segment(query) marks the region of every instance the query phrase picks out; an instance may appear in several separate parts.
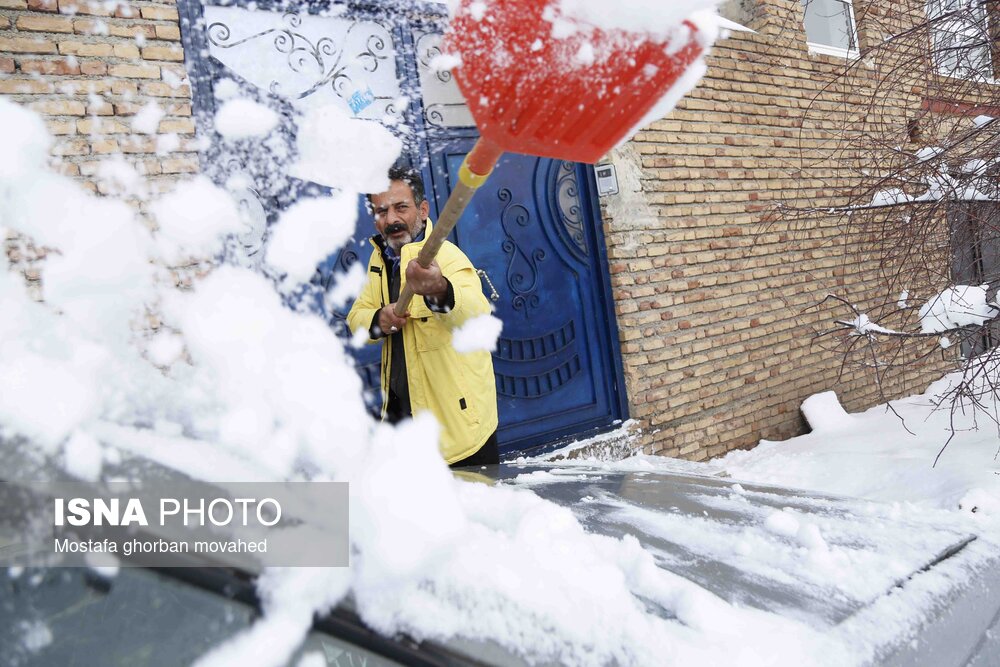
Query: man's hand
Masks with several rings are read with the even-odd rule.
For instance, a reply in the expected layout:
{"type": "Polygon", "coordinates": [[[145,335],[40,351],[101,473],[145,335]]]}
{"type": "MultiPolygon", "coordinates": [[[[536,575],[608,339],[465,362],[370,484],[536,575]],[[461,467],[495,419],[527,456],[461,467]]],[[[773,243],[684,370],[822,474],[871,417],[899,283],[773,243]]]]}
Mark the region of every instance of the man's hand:
{"type": "Polygon", "coordinates": [[[382,308],[378,314],[378,326],[385,335],[391,335],[401,330],[408,320],[410,314],[408,310],[401,318],[394,313],[395,302],[382,308]]]}
{"type": "Polygon", "coordinates": [[[425,269],[415,260],[411,260],[406,268],[406,280],[415,294],[428,297],[432,299],[442,299],[446,296],[448,289],[448,282],[442,275],[440,267],[436,261],[432,261],[429,267],[425,269]]]}

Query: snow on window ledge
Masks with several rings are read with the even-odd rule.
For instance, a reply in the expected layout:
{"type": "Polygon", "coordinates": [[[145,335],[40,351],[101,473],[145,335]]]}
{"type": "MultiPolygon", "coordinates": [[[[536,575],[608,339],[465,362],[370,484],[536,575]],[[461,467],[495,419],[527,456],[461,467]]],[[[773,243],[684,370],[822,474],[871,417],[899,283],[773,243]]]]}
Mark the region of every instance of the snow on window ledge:
{"type": "Polygon", "coordinates": [[[847,59],[858,59],[860,55],[859,49],[849,49],[817,43],[807,42],[808,52],[812,53],[837,57],[847,59]]]}

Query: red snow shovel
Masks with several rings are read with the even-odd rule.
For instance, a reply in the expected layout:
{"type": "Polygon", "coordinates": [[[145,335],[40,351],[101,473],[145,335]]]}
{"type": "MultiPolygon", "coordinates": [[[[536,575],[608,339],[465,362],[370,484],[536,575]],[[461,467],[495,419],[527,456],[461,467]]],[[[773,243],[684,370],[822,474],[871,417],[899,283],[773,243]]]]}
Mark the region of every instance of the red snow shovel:
{"type": "MultiPolygon", "coordinates": [[[[475,120],[481,136],[460,167],[459,180],[417,258],[420,265],[428,268],[477,189],[485,182],[504,151],[593,164],[629,134],[703,51],[691,23],[668,43],[620,30],[581,29],[565,37],[554,37],[555,25],[550,14],[554,0],[463,0],[445,34],[442,53],[458,56],[462,61],[454,70],[457,83],[475,120]]],[[[405,285],[394,308],[398,317],[404,315],[414,292],[405,285]]]]}

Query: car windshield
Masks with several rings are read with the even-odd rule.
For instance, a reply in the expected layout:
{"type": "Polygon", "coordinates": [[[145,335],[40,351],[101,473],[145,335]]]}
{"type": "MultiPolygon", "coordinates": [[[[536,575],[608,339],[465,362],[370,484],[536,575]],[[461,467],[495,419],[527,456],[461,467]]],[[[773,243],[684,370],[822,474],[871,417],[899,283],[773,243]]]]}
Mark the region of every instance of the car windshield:
{"type": "MultiPolygon", "coordinates": [[[[141,667],[163,667],[192,664],[216,646],[250,626],[259,616],[253,603],[238,598],[248,589],[237,580],[215,573],[188,571],[184,576],[138,568],[124,568],[112,579],[105,579],[99,573],[79,568],[53,568],[22,571],[2,579],[0,588],[0,643],[4,648],[3,663],[12,667],[73,666],[91,665],[141,667]]],[[[288,664],[297,664],[302,654],[320,652],[324,658],[323,665],[342,667],[365,665],[369,667],[391,667],[400,664],[349,642],[322,632],[312,632],[288,664]]]]}

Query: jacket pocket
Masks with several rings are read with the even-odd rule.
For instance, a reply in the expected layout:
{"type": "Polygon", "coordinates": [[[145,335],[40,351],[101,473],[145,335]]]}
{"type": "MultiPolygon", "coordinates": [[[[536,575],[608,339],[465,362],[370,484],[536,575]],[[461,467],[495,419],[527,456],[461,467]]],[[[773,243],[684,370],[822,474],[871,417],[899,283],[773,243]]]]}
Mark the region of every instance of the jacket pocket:
{"type": "Polygon", "coordinates": [[[428,315],[418,317],[415,313],[411,317],[411,326],[413,326],[415,344],[418,352],[426,352],[440,349],[451,344],[451,331],[437,317],[428,311],[428,315]]]}

